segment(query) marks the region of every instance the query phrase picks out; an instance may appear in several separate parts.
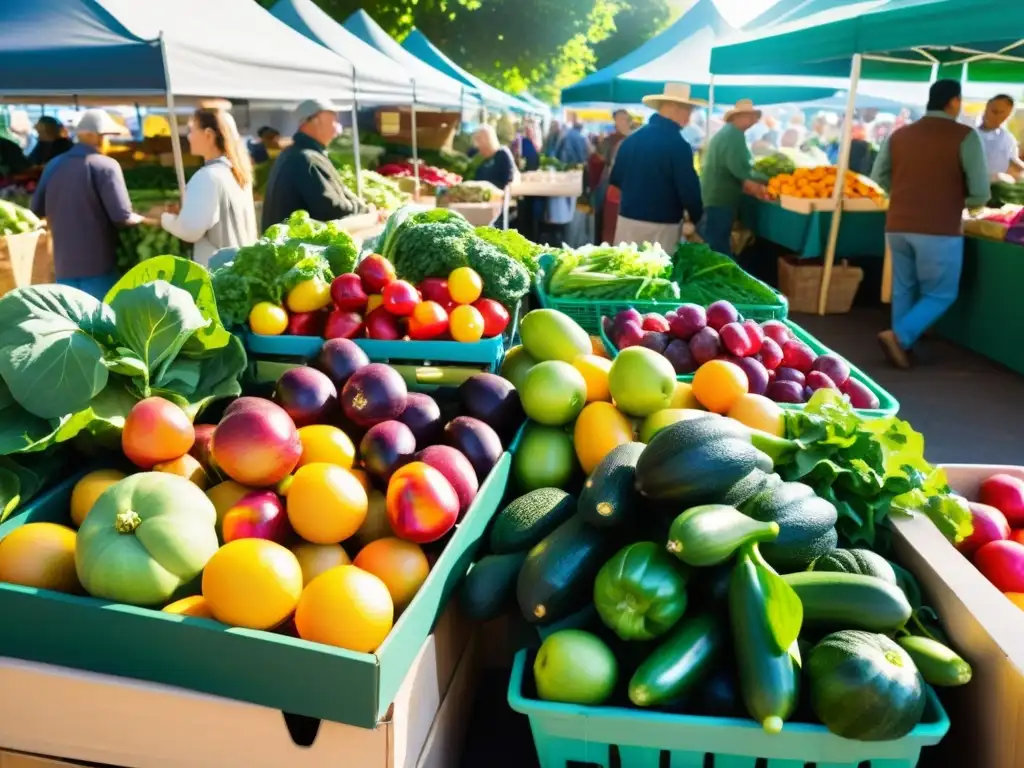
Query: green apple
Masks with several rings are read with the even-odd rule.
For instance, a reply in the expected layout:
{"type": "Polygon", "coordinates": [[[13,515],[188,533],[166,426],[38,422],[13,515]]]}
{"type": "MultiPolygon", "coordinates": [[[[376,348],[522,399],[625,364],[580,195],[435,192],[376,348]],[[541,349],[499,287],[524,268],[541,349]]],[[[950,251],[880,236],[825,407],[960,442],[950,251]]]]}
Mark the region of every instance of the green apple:
{"type": "Polygon", "coordinates": [[[633,346],[622,350],[615,359],[609,371],[609,388],[612,398],[619,410],[631,416],[643,418],[670,407],[676,390],[676,376],[674,368],[665,357],[645,347],[633,346]]]}
{"type": "Polygon", "coordinates": [[[553,633],[545,639],[538,651],[534,665],[534,676],[539,697],[544,700],[585,705],[599,705],[605,702],[613,692],[618,676],[617,662],[610,648],[597,636],[581,630],[567,629],[553,633]]]}

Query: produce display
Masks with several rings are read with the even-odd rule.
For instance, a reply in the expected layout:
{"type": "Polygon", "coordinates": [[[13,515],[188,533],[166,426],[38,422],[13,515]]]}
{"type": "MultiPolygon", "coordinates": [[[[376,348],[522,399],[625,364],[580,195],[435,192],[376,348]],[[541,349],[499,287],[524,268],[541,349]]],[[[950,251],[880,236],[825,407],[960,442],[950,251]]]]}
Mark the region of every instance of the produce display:
{"type": "Polygon", "coordinates": [[[463,181],[450,188],[446,193],[446,197],[452,202],[461,203],[485,203],[500,199],[502,192],[490,182],[478,181],[463,181]]]}
{"type": "MultiPolygon", "coordinates": [[[[464,181],[461,176],[437,167],[430,166],[420,162],[419,167],[419,178],[421,182],[441,187],[452,188],[464,181]]],[[[384,164],[377,167],[376,171],[382,176],[396,178],[414,178],[416,174],[416,167],[412,161],[404,161],[384,164]]]]}
{"type": "Polygon", "coordinates": [[[997,473],[985,479],[981,484],[977,500],[968,501],[972,528],[971,534],[957,544],[958,550],[973,563],[984,576],[1019,608],[1024,609],[1024,479],[1011,474],[997,473]]]}
{"type": "MultiPolygon", "coordinates": [[[[767,186],[767,193],[772,197],[788,196],[807,199],[831,199],[834,195],[838,169],[833,166],[819,166],[811,168],[797,168],[791,173],[782,173],[771,178],[767,186]]],[[[845,176],[843,196],[848,199],[866,198],[872,200],[882,208],[886,198],[884,191],[869,178],[852,171],[847,171],[845,176]]]]}
{"type": "Polygon", "coordinates": [[[754,171],[760,175],[768,179],[772,179],[783,174],[791,175],[797,170],[797,166],[793,159],[787,155],[780,152],[757,159],[754,163],[754,171]]]}
{"type": "Polygon", "coordinates": [[[1013,183],[1001,180],[991,183],[991,198],[989,204],[994,207],[999,207],[1006,204],[1024,205],[1024,184],[1019,180],[1013,183]]]}
{"type": "Polygon", "coordinates": [[[176,237],[159,226],[140,224],[133,227],[118,229],[117,266],[119,271],[126,272],[141,262],[154,257],[164,255],[183,257],[187,259],[191,258],[192,246],[176,237]]]}
{"type": "MultiPolygon", "coordinates": [[[[392,211],[400,207],[409,201],[410,195],[400,189],[397,184],[385,176],[374,171],[363,169],[360,174],[362,185],[361,198],[379,210],[392,211]]],[[[342,181],[349,190],[357,190],[356,174],[352,166],[343,166],[339,171],[342,181]]]]}
{"type": "MultiPolygon", "coordinates": [[[[855,408],[878,409],[878,397],[862,382],[851,375],[849,365],[843,358],[831,353],[819,355],[805,343],[794,337],[785,323],[777,320],[763,321],[743,320],[734,305],[727,301],[717,301],[705,308],[696,304],[684,304],[664,314],[650,313],[642,315],[635,309],[622,310],[615,318],[602,318],[604,333],[619,351],[640,345],[665,356],[679,376],[693,375],[695,387],[706,393],[708,398],[720,397],[730,388],[761,395],[780,403],[805,403],[818,389],[830,389],[842,392],[855,408]]],[[[716,410],[709,401],[704,406],[716,410]]]]}
{"type": "Polygon", "coordinates": [[[4,199],[0,199],[0,235],[18,234],[32,231],[42,227],[42,222],[31,210],[4,199]]]}

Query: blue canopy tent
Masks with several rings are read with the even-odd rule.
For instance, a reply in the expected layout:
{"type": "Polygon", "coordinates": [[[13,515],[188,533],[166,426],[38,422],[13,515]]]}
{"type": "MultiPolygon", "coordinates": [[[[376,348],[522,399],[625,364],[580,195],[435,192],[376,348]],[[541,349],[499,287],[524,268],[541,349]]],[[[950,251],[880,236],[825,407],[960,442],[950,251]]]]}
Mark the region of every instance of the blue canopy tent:
{"type": "Polygon", "coordinates": [[[534,111],[529,104],[487,84],[482,80],[463,69],[435,46],[431,42],[421,31],[413,28],[401,44],[403,48],[430,66],[460,82],[472,93],[477,94],[486,108],[501,111],[513,110],[522,113],[534,111]]]}

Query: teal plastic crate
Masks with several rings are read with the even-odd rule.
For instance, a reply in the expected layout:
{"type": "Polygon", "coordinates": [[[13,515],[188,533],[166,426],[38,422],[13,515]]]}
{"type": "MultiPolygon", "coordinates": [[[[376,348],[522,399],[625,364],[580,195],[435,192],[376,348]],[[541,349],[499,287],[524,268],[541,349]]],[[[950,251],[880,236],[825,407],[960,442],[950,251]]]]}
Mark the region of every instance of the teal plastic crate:
{"type": "Polygon", "coordinates": [[[939,743],[949,729],[949,720],[932,688],[927,688],[927,705],[921,722],[906,736],[899,740],[870,742],[845,739],[829,732],[822,724],[788,722],[780,734],[768,734],[753,720],[683,715],[615,707],[591,707],[542,701],[532,697],[532,678],[527,680],[528,651],[522,650],[516,655],[508,688],[508,701],[512,709],[528,716],[541,768],[574,768],[579,764],[604,768],[766,768],[915,768],[922,748],[939,743]]]}
{"type": "MultiPolygon", "coordinates": [[[[900,407],[899,401],[891,394],[880,386],[869,376],[839,353],[836,353],[795,323],[787,319],[783,321],[796,339],[805,343],[819,355],[828,353],[837,354],[847,361],[852,376],[864,384],[878,399],[880,406],[876,409],[856,409],[859,414],[871,418],[879,418],[897,415],[900,407]]],[[[605,333],[603,327],[598,332],[608,355],[613,359],[618,355],[618,351],[605,333]]],[[[804,404],[778,403],[785,410],[803,410],[804,404]]],[[[677,380],[684,382],[692,382],[693,374],[677,375],[677,380]]]]}

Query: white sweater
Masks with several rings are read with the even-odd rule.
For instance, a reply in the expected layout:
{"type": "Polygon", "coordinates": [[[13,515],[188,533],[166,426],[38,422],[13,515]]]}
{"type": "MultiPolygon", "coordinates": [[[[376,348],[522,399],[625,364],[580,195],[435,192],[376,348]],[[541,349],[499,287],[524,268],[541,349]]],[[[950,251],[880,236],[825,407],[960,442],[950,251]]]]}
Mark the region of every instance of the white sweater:
{"type": "Polygon", "coordinates": [[[193,261],[208,267],[212,255],[221,248],[246,246],[255,242],[258,237],[253,199],[251,187],[241,188],[232,174],[230,161],[222,157],[209,162],[195,173],[188,183],[184,202],[179,214],[164,213],[161,218],[162,228],[183,240],[194,244],[193,261]]]}

